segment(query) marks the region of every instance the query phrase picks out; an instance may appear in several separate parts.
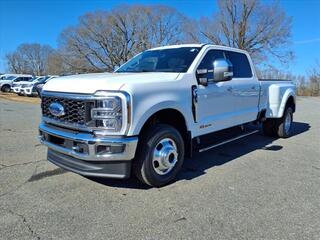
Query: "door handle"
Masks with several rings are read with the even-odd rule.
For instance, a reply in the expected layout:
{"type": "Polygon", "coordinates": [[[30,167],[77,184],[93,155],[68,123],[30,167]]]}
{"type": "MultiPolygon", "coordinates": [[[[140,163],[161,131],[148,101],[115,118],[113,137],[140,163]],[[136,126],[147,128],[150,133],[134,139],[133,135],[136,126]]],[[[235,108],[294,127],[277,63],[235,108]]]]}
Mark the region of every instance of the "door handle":
{"type": "Polygon", "coordinates": [[[252,90],[256,90],[256,87],[254,86],[251,87],[252,90]]]}
{"type": "Polygon", "coordinates": [[[232,87],[228,87],[227,90],[227,91],[232,92],[233,87],[232,89],[232,87]]]}

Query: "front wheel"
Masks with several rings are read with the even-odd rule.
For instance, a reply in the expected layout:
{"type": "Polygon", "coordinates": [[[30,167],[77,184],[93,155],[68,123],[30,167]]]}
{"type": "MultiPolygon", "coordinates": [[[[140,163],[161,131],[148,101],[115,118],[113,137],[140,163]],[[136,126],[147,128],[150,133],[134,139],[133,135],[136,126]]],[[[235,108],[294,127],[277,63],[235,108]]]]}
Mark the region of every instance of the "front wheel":
{"type": "Polygon", "coordinates": [[[172,181],[180,170],[182,166],[184,158],[184,141],[179,131],[169,125],[163,124],[160,124],[153,126],[148,130],[141,137],[136,158],[133,165],[135,174],[143,183],[155,187],[160,187],[172,181]]]}
{"type": "Polygon", "coordinates": [[[9,93],[7,92],[10,92],[11,88],[10,85],[4,85],[1,89],[1,91],[5,92],[9,93]]]}

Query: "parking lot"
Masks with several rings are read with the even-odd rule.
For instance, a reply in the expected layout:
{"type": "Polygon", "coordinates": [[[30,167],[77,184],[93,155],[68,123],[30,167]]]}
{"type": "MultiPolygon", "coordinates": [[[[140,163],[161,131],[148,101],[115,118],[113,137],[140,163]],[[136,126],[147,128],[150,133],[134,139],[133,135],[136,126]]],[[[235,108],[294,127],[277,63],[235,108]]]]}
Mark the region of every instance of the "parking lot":
{"type": "Polygon", "coordinates": [[[0,98],[0,239],[7,239],[233,239],[320,239],[320,98],[298,98],[294,127],[294,135],[288,139],[276,139],[265,137],[260,133],[201,154],[197,154],[191,159],[186,160],[185,166],[177,181],[163,188],[147,188],[134,179],[122,181],[106,179],[89,179],[60,169],[46,161],[46,149],[37,141],[37,128],[40,118],[40,108],[38,103],[22,103],[0,98]]]}

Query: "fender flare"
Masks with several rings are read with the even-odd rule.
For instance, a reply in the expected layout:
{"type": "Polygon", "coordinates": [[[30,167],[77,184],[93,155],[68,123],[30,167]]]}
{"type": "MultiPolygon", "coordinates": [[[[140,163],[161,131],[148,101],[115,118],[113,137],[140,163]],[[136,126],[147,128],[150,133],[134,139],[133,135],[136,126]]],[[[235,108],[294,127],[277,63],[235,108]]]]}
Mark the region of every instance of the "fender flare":
{"type": "Polygon", "coordinates": [[[293,96],[294,104],[296,104],[296,95],[293,89],[287,89],[285,93],[282,98],[281,104],[280,105],[277,117],[280,118],[282,117],[288,100],[291,96],[292,98],[293,96]]]}

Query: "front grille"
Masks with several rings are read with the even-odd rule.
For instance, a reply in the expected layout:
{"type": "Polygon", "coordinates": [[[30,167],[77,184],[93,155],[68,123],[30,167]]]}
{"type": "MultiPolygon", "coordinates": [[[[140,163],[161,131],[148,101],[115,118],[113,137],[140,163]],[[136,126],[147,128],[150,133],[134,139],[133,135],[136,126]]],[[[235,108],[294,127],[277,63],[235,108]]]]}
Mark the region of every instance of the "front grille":
{"type": "Polygon", "coordinates": [[[91,119],[90,114],[90,110],[94,104],[94,101],[86,100],[80,100],[65,98],[46,96],[42,96],[42,104],[41,102],[43,116],[64,124],[69,124],[86,125],[91,119]],[[55,116],[50,112],[49,108],[50,104],[55,102],[61,104],[64,108],[65,115],[59,117],[55,116]]]}

